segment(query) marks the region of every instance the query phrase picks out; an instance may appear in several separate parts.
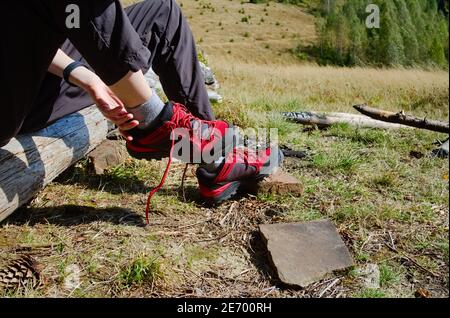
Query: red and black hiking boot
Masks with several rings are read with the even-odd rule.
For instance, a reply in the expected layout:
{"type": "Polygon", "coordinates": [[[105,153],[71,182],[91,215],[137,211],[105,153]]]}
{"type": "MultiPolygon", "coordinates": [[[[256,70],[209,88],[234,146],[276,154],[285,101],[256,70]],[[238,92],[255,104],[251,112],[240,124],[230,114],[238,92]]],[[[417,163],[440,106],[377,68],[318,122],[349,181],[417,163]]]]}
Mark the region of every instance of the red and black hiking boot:
{"type": "Polygon", "coordinates": [[[207,203],[214,204],[220,203],[233,197],[241,190],[253,185],[268,176],[280,166],[283,160],[283,154],[277,146],[256,151],[245,147],[236,147],[228,155],[220,166],[214,171],[209,171],[204,167],[199,167],[196,172],[199,185],[200,195],[207,203]]]}
{"type": "Polygon", "coordinates": [[[234,130],[227,122],[218,120],[214,121],[201,120],[190,113],[183,105],[176,103],[168,102],[161,113],[152,126],[146,129],[142,129],[135,128],[129,132],[133,137],[133,141],[126,143],[127,149],[131,156],[138,159],[154,159],[159,160],[170,156],[176,144],[180,141],[184,144],[176,147],[174,157],[188,163],[204,163],[206,157],[207,163],[214,161],[223,156],[233,149],[236,139],[234,130]]]}
{"type": "Polygon", "coordinates": [[[168,102],[158,118],[152,126],[146,129],[142,129],[135,128],[129,131],[133,138],[133,141],[127,141],[126,146],[129,153],[132,157],[139,159],[160,159],[168,157],[169,160],[160,183],[157,187],[150,191],[147,201],[146,212],[146,219],[149,224],[149,212],[151,199],[154,194],[163,186],[171,165],[173,157],[188,163],[210,163],[226,155],[233,150],[236,140],[235,130],[225,121],[210,121],[202,120],[192,115],[183,105],[176,103],[168,102]]]}

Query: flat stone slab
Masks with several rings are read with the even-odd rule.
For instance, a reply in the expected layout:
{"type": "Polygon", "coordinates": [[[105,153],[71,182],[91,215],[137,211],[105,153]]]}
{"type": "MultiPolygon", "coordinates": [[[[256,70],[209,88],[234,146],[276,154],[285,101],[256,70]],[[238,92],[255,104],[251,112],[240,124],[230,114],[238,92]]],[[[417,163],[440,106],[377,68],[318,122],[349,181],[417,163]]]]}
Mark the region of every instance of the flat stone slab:
{"type": "Polygon", "coordinates": [[[129,156],[123,141],[117,140],[105,140],[97,147],[93,151],[88,154],[89,166],[98,176],[104,173],[104,171],[108,169],[118,165],[124,162],[129,156]]]}
{"type": "Polygon", "coordinates": [[[353,265],[353,260],[347,248],[338,233],[332,222],[327,220],[299,223],[265,224],[258,225],[266,244],[272,261],[280,279],[284,284],[299,286],[303,288],[321,279],[327,274],[337,270],[345,269],[353,265]]]}
{"type": "Polygon", "coordinates": [[[263,180],[255,185],[251,191],[256,193],[265,194],[274,194],[281,195],[290,194],[296,196],[300,196],[303,194],[304,188],[301,182],[296,178],[290,174],[285,172],[281,169],[277,169],[274,173],[267,177],[263,180]]]}

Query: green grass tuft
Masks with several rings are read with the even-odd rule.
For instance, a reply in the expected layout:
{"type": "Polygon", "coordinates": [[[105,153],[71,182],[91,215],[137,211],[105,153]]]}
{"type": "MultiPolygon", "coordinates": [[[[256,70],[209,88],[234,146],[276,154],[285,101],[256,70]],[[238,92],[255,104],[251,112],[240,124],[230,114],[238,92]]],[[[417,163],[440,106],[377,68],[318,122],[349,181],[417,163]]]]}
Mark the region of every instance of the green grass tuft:
{"type": "Polygon", "coordinates": [[[388,287],[399,281],[400,279],[401,274],[398,269],[395,269],[391,266],[387,264],[382,264],[379,266],[380,274],[380,286],[383,287],[388,287]]]}
{"type": "Polygon", "coordinates": [[[163,273],[161,269],[161,264],[156,257],[152,257],[143,255],[134,260],[132,263],[124,268],[119,275],[121,284],[125,287],[130,287],[134,285],[141,285],[153,282],[158,279],[163,278],[163,273]]]}
{"type": "Polygon", "coordinates": [[[386,296],[386,294],[382,291],[378,289],[373,289],[368,288],[364,289],[354,295],[357,298],[385,298],[386,296]]]}

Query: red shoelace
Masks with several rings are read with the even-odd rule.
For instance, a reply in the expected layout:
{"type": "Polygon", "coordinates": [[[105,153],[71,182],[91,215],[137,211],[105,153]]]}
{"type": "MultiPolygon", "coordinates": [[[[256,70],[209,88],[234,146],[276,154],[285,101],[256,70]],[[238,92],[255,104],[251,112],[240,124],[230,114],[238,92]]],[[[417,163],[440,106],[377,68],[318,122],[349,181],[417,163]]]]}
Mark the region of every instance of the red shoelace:
{"type": "MultiPolygon", "coordinates": [[[[163,187],[165,182],[172,163],[173,157],[173,151],[175,143],[175,137],[174,132],[176,128],[184,127],[187,128],[192,128],[192,121],[196,121],[200,122],[200,130],[202,126],[202,123],[206,123],[214,128],[214,122],[212,121],[202,120],[196,117],[189,113],[187,109],[183,105],[178,105],[183,111],[179,110],[175,111],[171,121],[170,120],[171,138],[172,142],[171,145],[168,162],[166,168],[159,184],[149,192],[146,205],[146,218],[147,226],[149,223],[149,215],[151,203],[151,200],[155,193],[159,191],[163,187]]],[[[183,173],[183,180],[185,176],[185,173],[183,173]]]]}
{"type": "Polygon", "coordinates": [[[172,129],[171,133],[171,137],[172,141],[171,148],[169,154],[168,164],[167,165],[161,180],[159,184],[149,192],[146,205],[146,218],[147,226],[149,223],[149,214],[151,202],[151,200],[154,194],[162,188],[164,184],[168,174],[172,161],[173,155],[173,151],[175,143],[174,134],[174,130],[172,129]]]}

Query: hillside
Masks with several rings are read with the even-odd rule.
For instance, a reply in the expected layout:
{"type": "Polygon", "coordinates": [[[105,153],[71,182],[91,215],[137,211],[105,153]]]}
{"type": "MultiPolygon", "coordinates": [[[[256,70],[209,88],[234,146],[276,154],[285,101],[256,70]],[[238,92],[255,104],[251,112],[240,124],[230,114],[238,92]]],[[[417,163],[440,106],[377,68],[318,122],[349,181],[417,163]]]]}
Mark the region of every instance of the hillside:
{"type": "MultiPolygon", "coordinates": [[[[178,0],[194,34],[196,40],[201,48],[211,57],[224,58],[231,61],[251,62],[267,64],[278,63],[286,64],[296,61],[288,51],[294,47],[299,41],[303,43],[311,43],[315,41],[316,35],[313,16],[296,6],[288,6],[280,3],[258,4],[246,3],[236,0],[178,0]]],[[[121,1],[126,5],[137,1],[121,1]]]]}

